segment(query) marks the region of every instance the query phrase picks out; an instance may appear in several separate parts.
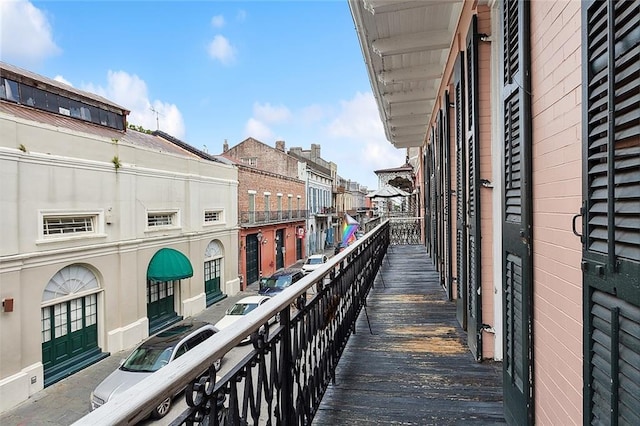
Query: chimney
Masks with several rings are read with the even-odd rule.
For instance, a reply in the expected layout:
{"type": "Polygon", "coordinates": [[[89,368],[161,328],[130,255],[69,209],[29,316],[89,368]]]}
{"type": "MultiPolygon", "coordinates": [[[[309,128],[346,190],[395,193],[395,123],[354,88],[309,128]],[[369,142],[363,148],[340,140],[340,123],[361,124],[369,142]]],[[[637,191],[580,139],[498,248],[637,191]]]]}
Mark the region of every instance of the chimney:
{"type": "Polygon", "coordinates": [[[276,149],[281,151],[284,152],[285,150],[285,141],[281,140],[277,141],[276,140],[275,145],[276,149]]]}
{"type": "Polygon", "coordinates": [[[229,150],[229,146],[227,140],[227,139],[224,140],[223,149],[223,153],[228,151],[229,150]]]}
{"type": "Polygon", "coordinates": [[[315,160],[320,159],[320,144],[311,144],[311,159],[315,161],[315,160]]]}

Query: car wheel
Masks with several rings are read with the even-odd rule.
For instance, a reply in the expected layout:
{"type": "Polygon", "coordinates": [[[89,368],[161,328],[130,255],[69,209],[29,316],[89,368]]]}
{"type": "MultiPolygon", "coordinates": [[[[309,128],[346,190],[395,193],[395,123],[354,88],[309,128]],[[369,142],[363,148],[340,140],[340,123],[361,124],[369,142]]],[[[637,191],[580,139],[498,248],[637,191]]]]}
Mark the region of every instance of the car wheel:
{"type": "Polygon", "coordinates": [[[172,399],[173,398],[169,397],[163,401],[152,413],[152,417],[156,419],[159,419],[165,416],[169,411],[171,407],[172,401],[172,399]]]}

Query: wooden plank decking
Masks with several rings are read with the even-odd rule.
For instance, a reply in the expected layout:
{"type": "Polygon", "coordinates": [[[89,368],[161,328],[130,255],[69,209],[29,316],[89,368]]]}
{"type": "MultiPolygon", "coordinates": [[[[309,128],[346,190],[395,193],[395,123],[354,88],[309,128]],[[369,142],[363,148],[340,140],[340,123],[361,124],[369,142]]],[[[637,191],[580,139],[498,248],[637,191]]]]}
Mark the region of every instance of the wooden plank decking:
{"type": "Polygon", "coordinates": [[[336,383],[329,385],[312,425],[387,425],[391,424],[412,425],[479,425],[504,424],[501,381],[502,365],[498,362],[475,362],[466,345],[466,335],[455,318],[455,303],[447,301],[436,272],[423,245],[392,246],[388,252],[368,298],[367,307],[358,320],[356,334],[352,335],[339,362],[336,374],[336,383]]]}

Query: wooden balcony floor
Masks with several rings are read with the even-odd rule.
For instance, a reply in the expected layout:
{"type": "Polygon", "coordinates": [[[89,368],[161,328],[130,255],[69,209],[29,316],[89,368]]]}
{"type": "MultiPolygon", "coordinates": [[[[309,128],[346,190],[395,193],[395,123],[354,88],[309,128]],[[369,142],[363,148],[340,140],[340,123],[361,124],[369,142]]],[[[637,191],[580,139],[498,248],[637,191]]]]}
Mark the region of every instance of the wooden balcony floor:
{"type": "Polygon", "coordinates": [[[369,296],[367,310],[371,332],[364,309],[357,322],[356,334],[351,336],[340,360],[336,373],[336,383],[329,385],[312,425],[444,425],[479,425],[504,424],[502,396],[502,363],[493,361],[475,362],[466,344],[466,333],[457,323],[455,303],[447,301],[436,272],[424,247],[419,245],[390,246],[369,296]]]}

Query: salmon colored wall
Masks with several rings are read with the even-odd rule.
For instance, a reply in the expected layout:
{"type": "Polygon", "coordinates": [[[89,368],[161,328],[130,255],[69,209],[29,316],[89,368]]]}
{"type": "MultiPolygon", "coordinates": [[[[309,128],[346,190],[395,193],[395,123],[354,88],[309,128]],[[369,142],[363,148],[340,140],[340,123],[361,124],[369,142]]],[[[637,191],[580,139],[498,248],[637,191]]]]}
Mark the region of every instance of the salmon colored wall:
{"type": "MultiPolygon", "coordinates": [[[[494,321],[493,231],[493,223],[492,190],[488,188],[480,188],[481,239],[481,272],[480,281],[482,297],[482,323],[495,326],[494,321]]],[[[478,55],[479,75],[479,90],[478,97],[480,116],[479,152],[480,174],[481,179],[492,180],[492,170],[491,95],[491,46],[487,43],[480,43],[478,55]]],[[[474,11],[474,4],[470,2],[465,5],[459,25],[460,32],[454,40],[443,77],[443,83],[439,89],[439,96],[433,111],[436,111],[442,107],[442,101],[445,90],[449,89],[453,81],[454,64],[459,51],[466,48],[466,37],[474,11]]],[[[482,5],[477,7],[478,25],[478,32],[491,34],[491,11],[487,6],[482,5]]],[[[483,332],[483,343],[482,358],[492,359],[495,355],[495,338],[494,334],[483,332]]],[[[451,115],[452,126],[450,131],[451,139],[451,163],[452,189],[455,189],[455,116],[451,115]]],[[[451,234],[452,248],[452,263],[453,275],[456,276],[455,263],[456,256],[455,225],[455,197],[451,197],[452,219],[451,234]]],[[[434,119],[438,114],[433,114],[434,119]]],[[[435,125],[432,120],[431,126],[435,125]]]]}
{"type": "Polygon", "coordinates": [[[581,121],[581,3],[572,1],[554,2],[531,2],[531,24],[533,144],[533,208],[534,318],[535,402],[536,423],[541,425],[562,424],[582,424],[582,274],[580,269],[581,249],[580,239],[572,233],[572,217],[580,211],[582,190],[581,121]]]}
{"type": "MultiPolygon", "coordinates": [[[[276,255],[275,238],[277,230],[284,229],[284,246],[285,248],[284,261],[285,268],[292,266],[299,260],[296,257],[296,227],[305,227],[305,221],[299,222],[283,223],[275,225],[268,225],[258,228],[241,229],[239,236],[240,241],[239,248],[239,273],[242,277],[242,290],[246,289],[248,285],[253,284],[246,281],[246,251],[245,242],[248,235],[255,234],[260,230],[266,243],[261,245],[260,257],[261,268],[263,276],[269,276],[276,272],[276,255]]],[[[304,248],[304,238],[302,242],[304,248]]]]}
{"type": "MultiPolygon", "coordinates": [[[[492,89],[491,72],[491,43],[479,42],[478,49],[479,82],[478,86],[479,116],[479,160],[480,164],[479,175],[480,179],[493,180],[492,169],[492,116],[491,93],[492,89]]],[[[494,308],[493,243],[493,227],[494,215],[492,203],[493,189],[481,187],[480,192],[481,246],[481,265],[482,323],[494,326],[494,308]]],[[[491,34],[491,20],[490,9],[486,6],[478,6],[478,33],[491,34]]],[[[495,335],[487,332],[482,332],[483,358],[492,359],[495,354],[495,335]]]]}

